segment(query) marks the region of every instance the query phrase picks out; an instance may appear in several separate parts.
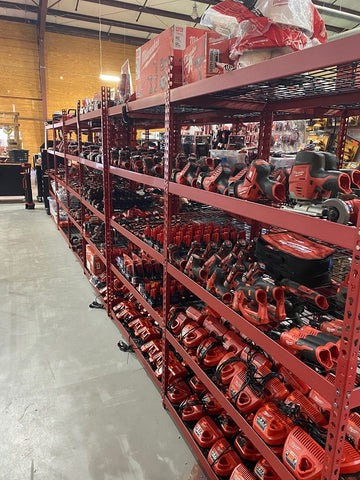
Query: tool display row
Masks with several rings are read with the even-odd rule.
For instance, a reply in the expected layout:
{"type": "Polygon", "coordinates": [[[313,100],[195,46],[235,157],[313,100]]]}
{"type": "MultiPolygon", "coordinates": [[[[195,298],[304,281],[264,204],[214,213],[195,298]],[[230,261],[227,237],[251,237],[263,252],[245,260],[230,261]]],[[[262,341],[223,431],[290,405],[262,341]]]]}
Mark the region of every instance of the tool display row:
{"type": "MultiPolygon", "coordinates": [[[[264,442],[294,475],[299,480],[320,478],[324,455],[323,448],[326,438],[326,428],[331,410],[330,403],[303,381],[295,376],[284,366],[276,363],[264,352],[234,329],[227,326],[223,319],[209,307],[202,306],[197,302],[190,306],[174,305],[170,311],[167,327],[210,378],[223,392],[225,398],[232,402],[264,442]]],[[[265,478],[280,479],[276,472],[208,390],[176,352],[169,353],[167,397],[199,446],[215,474],[221,478],[265,478]]],[[[140,305],[136,302],[118,280],[115,287],[116,295],[113,310],[117,319],[122,322],[136,341],[141,354],[146,357],[158,379],[163,375],[161,330],[140,305]]],[[[347,433],[347,440],[340,470],[347,478],[356,478],[360,470],[360,414],[353,410],[347,433]]],[[[335,376],[328,372],[327,377],[333,382],[335,376]]],[[[102,292],[106,296],[106,287],[102,292]]]]}

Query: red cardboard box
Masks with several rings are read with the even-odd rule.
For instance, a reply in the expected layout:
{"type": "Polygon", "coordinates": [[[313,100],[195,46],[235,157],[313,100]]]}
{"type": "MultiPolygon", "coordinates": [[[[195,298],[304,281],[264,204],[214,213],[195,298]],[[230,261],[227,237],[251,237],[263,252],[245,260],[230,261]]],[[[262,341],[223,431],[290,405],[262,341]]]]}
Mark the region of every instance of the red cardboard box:
{"type": "Polygon", "coordinates": [[[88,270],[94,275],[99,275],[104,272],[104,265],[97,255],[96,254],[94,250],[91,245],[86,245],[86,265],[88,270]]]}
{"type": "Polygon", "coordinates": [[[229,62],[229,40],[225,39],[214,32],[208,32],[184,50],[183,59],[183,84],[189,84],[218,74],[220,70],[216,67],[217,62],[228,64],[229,62]]]}
{"type": "Polygon", "coordinates": [[[167,86],[168,60],[170,56],[174,56],[173,82],[173,86],[178,86],[182,84],[182,64],[183,50],[205,34],[206,30],[192,27],[178,26],[173,26],[164,31],[136,50],[136,98],[142,98],[166,91],[167,86]]]}

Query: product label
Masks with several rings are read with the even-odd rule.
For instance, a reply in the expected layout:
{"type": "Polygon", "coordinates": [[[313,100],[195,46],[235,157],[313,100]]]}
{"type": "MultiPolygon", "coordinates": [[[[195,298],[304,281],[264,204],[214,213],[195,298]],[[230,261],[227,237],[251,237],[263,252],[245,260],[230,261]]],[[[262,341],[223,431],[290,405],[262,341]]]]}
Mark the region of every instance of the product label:
{"type": "Polygon", "coordinates": [[[185,50],[186,46],[186,31],[184,27],[182,27],[176,26],[178,27],[174,27],[173,42],[173,48],[176,49],[181,50],[185,50]]]}
{"type": "Polygon", "coordinates": [[[216,452],[215,451],[211,451],[210,456],[212,461],[215,462],[218,460],[218,456],[216,452]]]}
{"type": "Polygon", "coordinates": [[[264,469],[260,466],[258,466],[255,468],[255,472],[254,472],[260,479],[264,479],[264,473],[265,475],[264,469]]]}
{"type": "Polygon", "coordinates": [[[291,468],[295,471],[296,469],[297,462],[297,458],[294,452],[287,450],[286,449],[285,456],[286,461],[291,468]]]}
{"type": "Polygon", "coordinates": [[[263,417],[259,416],[257,416],[256,421],[257,425],[259,426],[262,431],[266,431],[265,430],[267,426],[267,423],[265,419],[263,417]]]}
{"type": "Polygon", "coordinates": [[[218,49],[209,48],[209,57],[208,72],[211,73],[216,73],[218,72],[217,63],[219,62],[220,56],[220,50],[218,49]]]}

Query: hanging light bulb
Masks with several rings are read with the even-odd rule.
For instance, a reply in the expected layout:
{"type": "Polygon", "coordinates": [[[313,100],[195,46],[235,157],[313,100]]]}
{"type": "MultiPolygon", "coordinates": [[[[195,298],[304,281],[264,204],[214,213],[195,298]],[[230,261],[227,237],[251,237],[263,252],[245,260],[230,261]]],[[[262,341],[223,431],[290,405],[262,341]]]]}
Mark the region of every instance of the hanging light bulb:
{"type": "Polygon", "coordinates": [[[105,74],[100,74],[99,77],[102,80],[106,81],[119,82],[120,80],[120,76],[109,75],[105,74]]]}
{"type": "Polygon", "coordinates": [[[102,27],[101,6],[101,0],[99,0],[99,31],[98,35],[99,41],[99,55],[100,73],[99,77],[101,80],[113,82],[119,82],[120,80],[120,76],[109,75],[107,74],[103,74],[102,57],[102,27]]]}
{"type": "Polygon", "coordinates": [[[191,18],[195,21],[199,18],[199,13],[198,13],[196,1],[194,1],[193,5],[193,9],[191,14],[191,18]]]}

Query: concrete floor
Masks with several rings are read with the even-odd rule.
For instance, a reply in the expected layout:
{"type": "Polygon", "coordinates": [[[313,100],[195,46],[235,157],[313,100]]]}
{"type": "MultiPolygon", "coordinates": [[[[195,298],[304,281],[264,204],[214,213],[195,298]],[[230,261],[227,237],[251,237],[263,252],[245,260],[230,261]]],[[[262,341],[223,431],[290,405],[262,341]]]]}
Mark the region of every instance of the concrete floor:
{"type": "Polygon", "coordinates": [[[0,313],[0,480],[186,480],[205,479],[193,456],[169,415],[163,410],[159,393],[134,355],[120,352],[116,344],[122,335],[102,310],[92,310],[87,307],[95,297],[94,292],[80,266],[41,204],[36,204],[35,210],[25,210],[24,204],[0,202],[0,286],[1,290],[0,313]]]}

